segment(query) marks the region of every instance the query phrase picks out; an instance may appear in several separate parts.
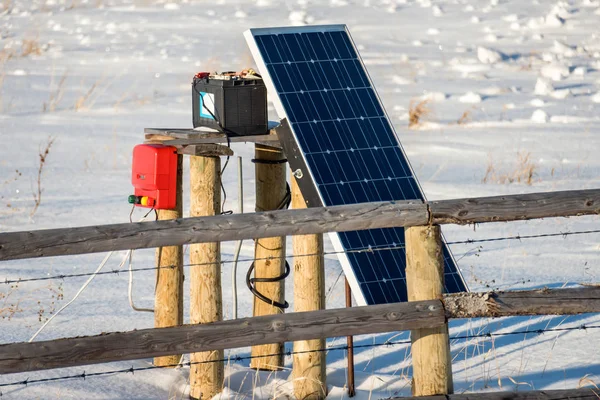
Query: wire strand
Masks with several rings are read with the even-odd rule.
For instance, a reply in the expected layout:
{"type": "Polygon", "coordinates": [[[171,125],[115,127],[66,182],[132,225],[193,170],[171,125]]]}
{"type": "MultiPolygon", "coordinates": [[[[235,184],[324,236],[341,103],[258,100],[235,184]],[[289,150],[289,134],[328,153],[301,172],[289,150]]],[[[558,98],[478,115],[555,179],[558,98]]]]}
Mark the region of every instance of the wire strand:
{"type": "MultiPolygon", "coordinates": [[[[117,275],[122,272],[129,272],[129,269],[117,269],[115,270],[94,273],[61,274],[57,275],[33,278],[5,279],[4,284],[9,284],[30,282],[73,278],[94,275],[117,275]]],[[[397,245],[386,247],[371,247],[342,251],[335,251],[319,253],[311,253],[296,255],[285,255],[286,259],[297,257],[311,257],[321,255],[329,255],[354,253],[373,252],[388,250],[393,250],[402,249],[406,247],[397,245]]],[[[236,260],[222,260],[217,261],[198,263],[183,264],[183,267],[208,266],[218,264],[225,264],[234,263],[236,260]]],[[[169,265],[165,266],[159,266],[135,268],[130,270],[134,272],[143,271],[153,271],[159,269],[175,269],[176,265],[169,265]]],[[[259,257],[255,258],[249,258],[238,260],[238,262],[248,262],[268,260],[272,260],[277,257],[259,257]]]]}
{"type": "MultiPolygon", "coordinates": [[[[562,232],[548,233],[532,235],[516,235],[510,236],[479,239],[469,239],[461,241],[455,241],[447,242],[448,245],[470,244],[488,242],[492,242],[510,240],[522,240],[551,237],[563,237],[565,240],[568,236],[600,233],[600,230],[584,230],[586,231],[562,232]]],[[[76,274],[62,274],[51,276],[20,279],[5,279],[3,284],[11,284],[28,282],[65,279],[90,276],[95,273],[78,273],[76,274]]],[[[329,255],[346,254],[376,251],[397,250],[406,248],[405,246],[389,245],[380,245],[388,247],[367,247],[358,249],[339,251],[322,252],[324,256],[329,255]]],[[[234,263],[234,259],[221,261],[190,264],[183,264],[184,267],[234,263]]],[[[151,267],[135,268],[131,270],[135,272],[140,271],[147,271],[165,268],[173,269],[176,266],[170,265],[171,266],[151,267]]],[[[127,272],[130,270],[127,269],[123,270],[115,270],[100,272],[95,275],[117,275],[122,272],[127,272]]],[[[239,260],[237,262],[248,262],[274,259],[271,257],[264,257],[262,258],[250,258],[239,260]]],[[[320,253],[308,253],[310,254],[292,255],[288,255],[284,258],[303,257],[310,257],[322,254],[320,253]]]]}

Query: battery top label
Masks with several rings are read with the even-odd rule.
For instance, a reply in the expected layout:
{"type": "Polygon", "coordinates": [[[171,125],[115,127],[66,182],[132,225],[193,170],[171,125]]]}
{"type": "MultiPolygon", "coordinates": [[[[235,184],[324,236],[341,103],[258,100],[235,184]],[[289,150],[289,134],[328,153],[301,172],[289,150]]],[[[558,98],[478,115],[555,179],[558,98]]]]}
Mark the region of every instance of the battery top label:
{"type": "Polygon", "coordinates": [[[200,108],[199,112],[201,117],[213,120],[215,119],[215,112],[214,95],[213,93],[199,92],[199,108],[200,108]]]}

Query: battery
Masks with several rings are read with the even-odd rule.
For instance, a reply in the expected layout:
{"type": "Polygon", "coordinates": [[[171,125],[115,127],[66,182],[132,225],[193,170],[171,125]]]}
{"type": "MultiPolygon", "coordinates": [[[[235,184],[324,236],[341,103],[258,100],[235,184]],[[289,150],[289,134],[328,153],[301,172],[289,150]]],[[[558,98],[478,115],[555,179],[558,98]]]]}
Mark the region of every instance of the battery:
{"type": "Polygon", "coordinates": [[[210,76],[195,76],[192,85],[193,127],[203,126],[213,128],[231,135],[242,136],[268,134],[267,99],[266,88],[262,79],[237,77],[233,79],[215,79],[210,76]]]}

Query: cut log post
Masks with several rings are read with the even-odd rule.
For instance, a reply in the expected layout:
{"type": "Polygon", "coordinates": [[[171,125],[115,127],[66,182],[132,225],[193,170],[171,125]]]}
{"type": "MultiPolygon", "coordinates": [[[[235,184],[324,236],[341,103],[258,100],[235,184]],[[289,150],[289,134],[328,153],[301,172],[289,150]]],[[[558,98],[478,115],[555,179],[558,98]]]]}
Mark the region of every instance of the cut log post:
{"type": "MultiPolygon", "coordinates": [[[[183,325],[183,252],[182,245],[175,246],[162,247],[156,248],[156,261],[157,269],[154,314],[156,328],[183,325]]],[[[158,210],[158,220],[166,220],[182,218],[182,170],[183,156],[178,154],[177,171],[176,202],[176,208],[171,210],[158,210]]],[[[175,366],[180,362],[181,354],[154,358],[155,366],[175,366]]]]}
{"type": "MultiPolygon", "coordinates": [[[[405,228],[405,235],[407,260],[406,275],[409,301],[441,299],[443,294],[444,286],[444,263],[440,227],[436,225],[405,228]]],[[[413,396],[443,395],[453,393],[452,368],[447,323],[440,327],[415,330],[411,330],[413,370],[412,391],[413,396]]]]}
{"type": "MultiPolygon", "coordinates": [[[[190,324],[203,324],[222,320],[222,304],[220,243],[191,244],[190,252],[190,324]]],[[[207,216],[220,214],[221,204],[220,188],[221,182],[221,167],[220,158],[213,157],[190,156],[190,181],[191,195],[190,212],[191,216],[207,216]]],[[[196,399],[209,399],[221,391],[224,377],[224,367],[223,362],[203,362],[223,359],[223,349],[209,352],[193,353],[190,357],[191,362],[190,373],[190,397],[196,399]]]]}
{"type": "MultiPolygon", "coordinates": [[[[321,233],[314,235],[298,235],[293,237],[294,264],[293,268],[294,280],[294,312],[321,310],[325,307],[323,237],[321,233]]],[[[323,399],[327,396],[326,375],[326,353],[322,351],[307,352],[313,350],[324,349],[326,340],[320,339],[293,342],[294,352],[306,352],[299,354],[294,354],[293,361],[294,394],[297,399],[323,399]]],[[[306,203],[295,178],[292,176],[292,208],[306,208],[306,203]]]]}
{"type": "MultiPolygon", "coordinates": [[[[257,144],[255,148],[256,202],[256,211],[259,212],[279,209],[286,195],[286,163],[281,161],[286,159],[280,150],[257,144]]],[[[257,239],[255,247],[254,278],[274,278],[282,276],[285,271],[285,251],[286,243],[285,236],[257,239]]],[[[280,370],[283,366],[283,342],[257,346],[253,346],[251,350],[252,359],[250,364],[251,368],[266,370],[280,370]]],[[[255,282],[255,289],[267,298],[280,304],[284,303],[285,290],[284,279],[276,282],[255,282]]],[[[283,309],[254,297],[254,304],[253,315],[258,316],[284,313],[283,309]]]]}

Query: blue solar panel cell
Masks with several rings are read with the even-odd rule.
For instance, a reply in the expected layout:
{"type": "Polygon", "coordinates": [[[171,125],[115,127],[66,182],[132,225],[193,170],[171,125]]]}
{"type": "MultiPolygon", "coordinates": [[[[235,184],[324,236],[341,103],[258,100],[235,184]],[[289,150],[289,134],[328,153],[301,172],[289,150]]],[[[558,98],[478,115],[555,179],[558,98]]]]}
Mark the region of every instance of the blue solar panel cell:
{"type": "MultiPolygon", "coordinates": [[[[424,199],[410,166],[345,26],[334,26],[252,29],[245,34],[269,90],[278,96],[274,101],[280,117],[288,119],[290,137],[284,137],[284,148],[293,144],[290,152],[301,156],[287,158],[307,171],[309,179],[299,179],[300,188],[315,194],[308,204],[329,206],[367,202],[424,199]]],[[[405,276],[406,256],[404,249],[404,231],[401,227],[330,234],[336,250],[341,251],[340,260],[360,305],[407,301],[405,276]]],[[[446,288],[448,292],[465,291],[466,287],[448,250],[444,245],[446,288]]]]}

